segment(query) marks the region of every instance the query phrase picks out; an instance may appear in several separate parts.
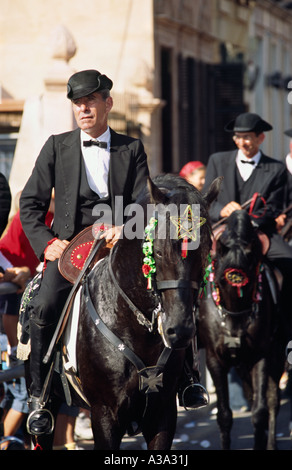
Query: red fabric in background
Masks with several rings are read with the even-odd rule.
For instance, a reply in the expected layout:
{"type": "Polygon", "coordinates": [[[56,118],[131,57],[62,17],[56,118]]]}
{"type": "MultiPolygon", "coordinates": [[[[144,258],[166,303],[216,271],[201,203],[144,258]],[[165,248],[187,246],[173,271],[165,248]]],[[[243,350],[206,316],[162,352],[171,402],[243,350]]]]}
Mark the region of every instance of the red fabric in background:
{"type": "MultiPolygon", "coordinates": [[[[20,218],[19,210],[13,218],[11,223],[9,226],[7,231],[0,241],[0,250],[10,263],[15,267],[28,266],[33,277],[35,275],[37,266],[41,263],[35,254],[23,230],[20,218]]],[[[54,215],[48,211],[46,218],[46,225],[50,227],[54,215]]]]}

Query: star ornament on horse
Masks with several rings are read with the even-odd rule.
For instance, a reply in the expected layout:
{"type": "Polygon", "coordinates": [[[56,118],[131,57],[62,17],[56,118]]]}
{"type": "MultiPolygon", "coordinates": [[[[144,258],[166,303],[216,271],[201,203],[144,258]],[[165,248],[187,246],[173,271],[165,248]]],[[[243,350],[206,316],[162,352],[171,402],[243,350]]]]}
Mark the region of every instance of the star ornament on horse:
{"type": "Polygon", "coordinates": [[[186,258],[188,250],[188,241],[190,240],[194,242],[198,242],[198,236],[200,227],[206,223],[206,219],[196,214],[194,214],[192,206],[187,205],[181,217],[171,216],[170,219],[176,228],[177,232],[176,234],[177,238],[183,240],[182,249],[182,257],[186,258]]]}

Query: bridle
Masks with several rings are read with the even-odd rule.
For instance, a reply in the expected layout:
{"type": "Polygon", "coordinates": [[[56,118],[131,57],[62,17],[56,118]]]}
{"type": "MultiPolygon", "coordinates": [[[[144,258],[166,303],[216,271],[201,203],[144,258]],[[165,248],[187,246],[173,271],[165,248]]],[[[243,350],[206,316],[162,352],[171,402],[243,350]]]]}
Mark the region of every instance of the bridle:
{"type": "Polygon", "coordinates": [[[255,288],[251,304],[248,308],[238,311],[231,311],[225,308],[221,303],[220,292],[219,287],[215,281],[215,273],[214,260],[211,265],[211,269],[209,271],[209,281],[207,285],[207,297],[212,299],[216,308],[220,320],[220,324],[224,338],[224,345],[228,350],[232,360],[236,360],[241,346],[241,342],[249,326],[257,317],[259,313],[259,304],[262,299],[261,292],[261,279],[263,266],[259,264],[258,269],[257,280],[255,284],[255,288]],[[246,318],[244,329],[236,334],[232,334],[231,329],[226,325],[228,325],[227,321],[228,317],[232,319],[237,318],[246,318]]]}
{"type": "Polygon", "coordinates": [[[110,275],[113,282],[118,292],[127,304],[134,314],[139,324],[145,326],[150,332],[154,332],[156,321],[160,313],[164,311],[162,306],[161,291],[171,289],[187,289],[192,288],[195,292],[195,297],[199,290],[199,285],[197,281],[193,281],[184,279],[172,280],[166,280],[158,281],[154,278],[152,285],[152,294],[157,300],[157,304],[152,313],[152,320],[150,321],[132,301],[125,292],[120,286],[117,280],[113,271],[112,264],[112,260],[113,254],[115,247],[113,247],[110,252],[108,260],[108,266],[110,275]]]}
{"type": "MultiPolygon", "coordinates": [[[[139,324],[145,326],[149,332],[154,332],[156,321],[160,319],[163,312],[164,312],[161,292],[165,290],[174,289],[193,289],[195,294],[196,299],[199,291],[199,285],[197,281],[181,278],[182,279],[164,280],[157,280],[156,275],[156,264],[153,252],[153,242],[155,230],[157,225],[158,213],[154,211],[153,215],[150,219],[148,225],[145,227],[144,238],[142,245],[142,249],[144,256],[142,270],[144,277],[148,279],[147,289],[151,291],[156,300],[156,307],[153,309],[151,322],[136,306],[120,286],[113,271],[112,264],[113,255],[117,247],[115,246],[111,249],[108,262],[109,273],[117,291],[127,304],[134,314],[139,324]]],[[[159,329],[165,343],[161,328],[159,329]]]]}

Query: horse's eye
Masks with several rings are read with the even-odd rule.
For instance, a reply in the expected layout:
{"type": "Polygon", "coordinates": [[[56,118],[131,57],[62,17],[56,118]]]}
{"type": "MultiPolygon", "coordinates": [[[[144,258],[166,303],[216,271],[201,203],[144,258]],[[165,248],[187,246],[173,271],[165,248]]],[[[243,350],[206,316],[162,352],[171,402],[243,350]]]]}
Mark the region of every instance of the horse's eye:
{"type": "Polygon", "coordinates": [[[157,250],[156,253],[155,253],[158,258],[162,258],[162,252],[159,250],[157,250]]]}

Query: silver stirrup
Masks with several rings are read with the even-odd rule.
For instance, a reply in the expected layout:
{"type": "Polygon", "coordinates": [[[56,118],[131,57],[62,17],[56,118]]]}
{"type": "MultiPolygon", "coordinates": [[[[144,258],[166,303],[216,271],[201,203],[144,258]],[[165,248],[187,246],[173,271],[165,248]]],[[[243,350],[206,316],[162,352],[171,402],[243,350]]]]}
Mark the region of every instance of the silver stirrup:
{"type": "Polygon", "coordinates": [[[54,418],[50,410],[42,408],[34,410],[30,413],[27,419],[26,428],[28,433],[31,434],[39,436],[42,435],[46,434],[50,434],[53,432],[54,426],[54,418]],[[45,432],[35,433],[37,434],[35,434],[30,431],[30,424],[35,417],[36,419],[40,418],[42,414],[49,414],[51,419],[51,426],[49,430],[45,432]]]}
{"type": "Polygon", "coordinates": [[[198,383],[193,383],[191,384],[185,388],[182,394],[182,402],[183,406],[185,409],[186,410],[198,409],[208,405],[210,401],[209,394],[205,387],[202,384],[198,383]],[[189,388],[195,388],[193,387],[198,387],[201,391],[203,393],[204,397],[206,403],[202,403],[191,407],[187,407],[185,404],[184,396],[186,392],[189,388]]]}

